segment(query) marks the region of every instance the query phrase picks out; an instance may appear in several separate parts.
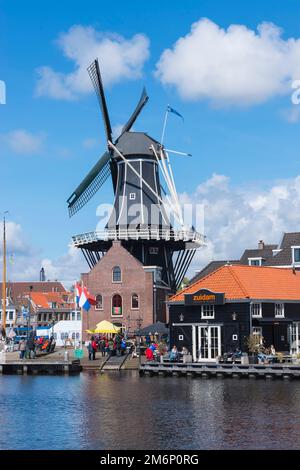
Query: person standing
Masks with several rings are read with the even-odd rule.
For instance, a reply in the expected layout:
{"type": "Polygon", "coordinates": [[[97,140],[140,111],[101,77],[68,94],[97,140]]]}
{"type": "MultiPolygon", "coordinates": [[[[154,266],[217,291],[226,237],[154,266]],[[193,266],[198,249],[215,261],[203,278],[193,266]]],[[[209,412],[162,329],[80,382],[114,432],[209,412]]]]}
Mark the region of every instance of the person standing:
{"type": "Polygon", "coordinates": [[[24,359],[27,346],[27,343],[25,339],[24,338],[22,339],[21,340],[19,344],[20,358],[22,360],[24,359]]]}
{"type": "Polygon", "coordinates": [[[92,341],[91,339],[88,343],[87,350],[88,348],[88,352],[89,360],[92,360],[93,354],[93,350],[92,341]]]}
{"type": "Polygon", "coordinates": [[[96,358],[96,352],[98,349],[98,345],[95,339],[93,339],[92,342],[92,359],[95,360],[96,358]]]}

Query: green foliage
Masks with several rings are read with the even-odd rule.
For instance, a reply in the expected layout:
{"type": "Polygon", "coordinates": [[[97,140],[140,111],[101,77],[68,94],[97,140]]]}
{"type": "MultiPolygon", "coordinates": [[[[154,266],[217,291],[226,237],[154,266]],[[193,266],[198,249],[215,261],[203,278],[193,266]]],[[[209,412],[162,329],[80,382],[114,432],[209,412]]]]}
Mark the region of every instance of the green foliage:
{"type": "Polygon", "coordinates": [[[246,345],[250,353],[256,354],[259,352],[260,346],[259,342],[259,338],[257,335],[251,334],[247,337],[246,341],[246,345]]]}

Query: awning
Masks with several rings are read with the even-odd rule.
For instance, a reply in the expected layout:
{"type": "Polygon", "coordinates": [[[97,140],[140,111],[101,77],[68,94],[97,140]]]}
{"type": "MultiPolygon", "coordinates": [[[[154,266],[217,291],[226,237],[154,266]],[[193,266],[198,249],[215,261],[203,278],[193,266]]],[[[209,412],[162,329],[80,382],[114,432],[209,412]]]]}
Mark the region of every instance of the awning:
{"type": "Polygon", "coordinates": [[[157,322],[146,327],[140,330],[139,334],[142,336],[151,335],[159,335],[159,336],[170,333],[169,332],[169,330],[164,323],[157,321],[159,322],[157,322]]]}
{"type": "Polygon", "coordinates": [[[258,323],[258,324],[263,323],[274,324],[287,323],[291,323],[295,320],[293,320],[289,318],[275,318],[277,319],[271,318],[255,318],[255,319],[258,323]]]}
{"type": "Polygon", "coordinates": [[[93,333],[118,333],[120,332],[120,328],[114,325],[111,322],[104,320],[102,321],[96,325],[96,327],[93,333]]]}

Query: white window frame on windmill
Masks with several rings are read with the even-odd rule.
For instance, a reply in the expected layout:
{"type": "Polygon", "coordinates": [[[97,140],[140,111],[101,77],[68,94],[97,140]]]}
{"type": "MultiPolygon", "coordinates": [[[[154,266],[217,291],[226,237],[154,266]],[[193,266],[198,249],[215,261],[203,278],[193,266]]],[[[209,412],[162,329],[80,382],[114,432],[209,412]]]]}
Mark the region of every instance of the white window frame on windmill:
{"type": "Polygon", "coordinates": [[[135,192],[131,192],[129,195],[129,199],[131,200],[135,200],[136,198],[136,193],[135,192]]]}
{"type": "Polygon", "coordinates": [[[6,85],[4,81],[2,80],[0,80],[0,104],[1,104],[5,105],[6,103],[6,85]]]}

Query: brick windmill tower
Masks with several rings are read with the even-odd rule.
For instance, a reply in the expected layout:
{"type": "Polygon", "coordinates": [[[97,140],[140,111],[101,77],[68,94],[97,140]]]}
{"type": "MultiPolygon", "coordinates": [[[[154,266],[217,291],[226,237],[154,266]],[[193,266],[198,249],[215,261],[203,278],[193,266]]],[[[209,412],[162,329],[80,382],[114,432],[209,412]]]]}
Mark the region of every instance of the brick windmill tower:
{"type": "Polygon", "coordinates": [[[160,320],[165,321],[165,302],[166,296],[176,291],[180,286],[197,248],[204,245],[204,237],[193,229],[185,229],[168,153],[160,143],[145,133],[132,131],[132,127],[148,100],[145,88],[136,107],[118,138],[113,141],[111,126],[98,60],[96,60],[87,68],[101,107],[107,141],[107,150],[67,200],[70,217],[81,209],[95,194],[109,177],[111,178],[114,194],[113,210],[105,227],[100,231],[92,231],[72,237],[73,245],[81,249],[91,271],[83,276],[83,280],[92,294],[98,299],[95,309],[90,316],[90,324],[105,319],[112,321],[119,318],[119,323],[124,325],[127,317],[142,315],[144,325],[160,320]],[[163,197],[159,174],[163,175],[169,194],[163,197]]]}

